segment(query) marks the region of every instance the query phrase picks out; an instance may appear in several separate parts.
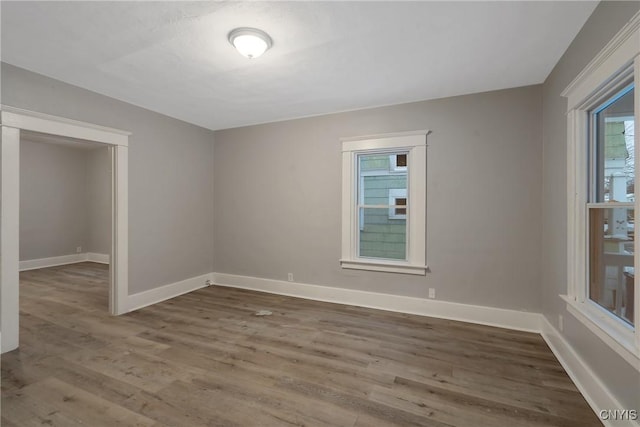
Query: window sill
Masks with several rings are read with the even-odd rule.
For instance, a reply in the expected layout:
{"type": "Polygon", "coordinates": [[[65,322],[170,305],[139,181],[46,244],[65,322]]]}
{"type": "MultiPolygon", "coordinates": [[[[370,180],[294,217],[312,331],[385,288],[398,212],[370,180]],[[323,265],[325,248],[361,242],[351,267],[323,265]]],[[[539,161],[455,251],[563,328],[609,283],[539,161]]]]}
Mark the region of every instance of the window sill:
{"type": "Polygon", "coordinates": [[[629,363],[633,367],[640,372],[640,351],[635,342],[635,335],[634,330],[622,331],[622,327],[614,327],[611,322],[604,313],[600,313],[594,312],[594,310],[566,295],[559,295],[566,303],[567,310],[614,351],[629,363]]]}
{"type": "Polygon", "coordinates": [[[426,275],[429,266],[421,265],[411,265],[407,263],[402,263],[378,261],[373,261],[358,259],[360,260],[349,260],[341,259],[340,261],[342,268],[351,269],[397,273],[417,275],[426,275]]]}

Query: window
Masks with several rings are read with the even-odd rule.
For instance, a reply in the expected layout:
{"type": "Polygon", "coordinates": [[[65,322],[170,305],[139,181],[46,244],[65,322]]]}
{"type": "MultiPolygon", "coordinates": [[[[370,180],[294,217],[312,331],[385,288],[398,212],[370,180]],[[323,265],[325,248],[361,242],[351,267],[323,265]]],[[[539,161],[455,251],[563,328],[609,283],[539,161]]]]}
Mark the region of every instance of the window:
{"type": "Polygon", "coordinates": [[[389,193],[388,202],[390,207],[389,210],[389,219],[406,219],[406,215],[407,195],[406,188],[401,189],[389,189],[389,193]]]}
{"type": "Polygon", "coordinates": [[[391,172],[403,172],[407,170],[407,153],[401,154],[396,154],[389,156],[390,168],[391,172]]]}
{"type": "Polygon", "coordinates": [[[589,137],[590,169],[588,177],[588,200],[587,204],[588,232],[588,269],[589,281],[588,298],[619,319],[633,326],[635,276],[634,265],[634,187],[635,182],[634,141],[634,91],[632,83],[622,89],[589,112],[589,137]]]}
{"type": "Polygon", "coordinates": [[[638,210],[638,201],[635,195],[637,149],[639,139],[635,132],[638,100],[637,85],[640,78],[640,49],[637,43],[625,42],[640,38],[639,25],[629,25],[623,29],[562,93],[568,99],[567,128],[567,186],[568,208],[567,246],[568,278],[567,295],[563,297],[567,303],[567,310],[633,366],[640,370],[640,337],[636,330],[640,320],[640,280],[635,273],[636,268],[640,268],[640,260],[634,255],[638,237],[635,232],[635,214],[638,210]]]}
{"type": "Polygon", "coordinates": [[[348,268],[424,275],[426,271],[425,258],[426,176],[426,131],[420,131],[386,136],[359,138],[343,140],[343,205],[342,268],[348,268]]]}

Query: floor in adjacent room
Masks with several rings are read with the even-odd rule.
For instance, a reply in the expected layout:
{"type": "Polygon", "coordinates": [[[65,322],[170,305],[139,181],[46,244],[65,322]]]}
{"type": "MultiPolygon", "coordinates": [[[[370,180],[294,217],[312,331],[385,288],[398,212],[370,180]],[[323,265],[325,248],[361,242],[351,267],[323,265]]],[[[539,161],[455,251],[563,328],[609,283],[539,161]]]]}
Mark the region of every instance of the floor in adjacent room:
{"type": "Polygon", "coordinates": [[[181,426],[357,426],[600,426],[600,422],[539,335],[451,321],[213,286],[119,317],[108,316],[108,267],[92,262],[21,272],[20,349],[2,356],[2,426],[181,426]],[[255,316],[258,310],[271,310],[271,316],[255,316]]]}

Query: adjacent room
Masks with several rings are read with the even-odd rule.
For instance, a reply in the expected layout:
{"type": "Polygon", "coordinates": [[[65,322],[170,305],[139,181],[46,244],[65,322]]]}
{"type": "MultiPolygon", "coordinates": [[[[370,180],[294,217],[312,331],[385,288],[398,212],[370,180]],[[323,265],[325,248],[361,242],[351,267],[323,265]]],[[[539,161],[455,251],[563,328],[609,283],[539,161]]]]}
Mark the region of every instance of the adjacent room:
{"type": "MultiPolygon", "coordinates": [[[[109,275],[109,256],[111,244],[111,166],[108,147],[86,141],[77,141],[34,132],[22,132],[20,143],[20,268],[25,281],[31,280],[33,284],[22,289],[36,289],[35,304],[44,295],[53,296],[55,290],[47,284],[55,279],[62,285],[69,280],[69,276],[60,273],[67,270],[69,263],[79,268],[76,283],[71,284],[73,292],[63,288],[56,297],[72,302],[75,291],[93,292],[96,287],[103,291],[103,279],[109,275]]],[[[109,303],[108,296],[100,295],[95,303],[107,312],[109,303]]],[[[23,294],[22,304],[26,301],[23,294]]]]}
{"type": "Polygon", "coordinates": [[[541,2],[349,1],[91,2],[1,1],[0,339],[2,378],[1,426],[115,426],[640,426],[640,299],[635,228],[635,165],[640,159],[635,129],[640,102],[640,2],[594,0],[541,2]]]}

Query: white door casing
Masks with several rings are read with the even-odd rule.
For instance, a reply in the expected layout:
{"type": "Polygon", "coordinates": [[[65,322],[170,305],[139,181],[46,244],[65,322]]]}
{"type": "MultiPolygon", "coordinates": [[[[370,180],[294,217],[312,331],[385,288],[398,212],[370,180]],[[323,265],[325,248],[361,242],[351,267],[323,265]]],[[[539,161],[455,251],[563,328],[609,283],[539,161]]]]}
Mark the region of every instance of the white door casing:
{"type": "Polygon", "coordinates": [[[20,134],[22,130],[42,133],[100,143],[108,145],[112,164],[112,243],[110,257],[109,311],[113,315],[127,313],[128,283],[128,141],[131,133],[124,131],[7,106],[0,106],[1,144],[0,236],[0,349],[2,353],[16,349],[19,343],[19,216],[20,134]]]}

